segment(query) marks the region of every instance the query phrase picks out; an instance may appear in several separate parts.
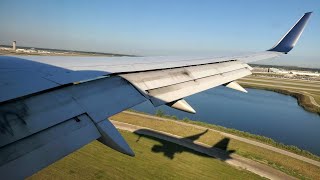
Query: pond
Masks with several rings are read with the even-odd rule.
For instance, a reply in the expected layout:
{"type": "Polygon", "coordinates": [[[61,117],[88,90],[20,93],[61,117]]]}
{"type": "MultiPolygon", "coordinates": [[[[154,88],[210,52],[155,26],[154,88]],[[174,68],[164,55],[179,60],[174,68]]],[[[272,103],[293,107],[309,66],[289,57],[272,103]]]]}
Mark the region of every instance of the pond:
{"type": "Polygon", "coordinates": [[[311,152],[320,156],[320,116],[306,111],[298,105],[297,100],[293,97],[269,91],[254,89],[247,89],[249,93],[243,93],[221,86],[191,96],[184,99],[198,112],[195,114],[191,114],[184,112],[165,106],[154,108],[150,102],[143,103],[133,108],[135,110],[153,114],[159,109],[170,115],[174,115],[181,119],[187,117],[192,120],[202,121],[211,124],[219,125],[230,128],[234,128],[243,131],[265,136],[288,145],[293,145],[311,152]]]}

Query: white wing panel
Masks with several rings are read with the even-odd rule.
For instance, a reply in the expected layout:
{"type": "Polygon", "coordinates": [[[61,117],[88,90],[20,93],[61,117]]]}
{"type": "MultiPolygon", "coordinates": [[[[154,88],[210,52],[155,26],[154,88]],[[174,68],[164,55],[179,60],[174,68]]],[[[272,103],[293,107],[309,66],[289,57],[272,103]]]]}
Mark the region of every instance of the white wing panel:
{"type": "Polygon", "coordinates": [[[247,65],[239,61],[230,61],[228,62],[211,64],[185,67],[163,70],[159,70],[151,71],[136,73],[132,73],[120,75],[121,76],[129,81],[133,84],[140,89],[144,91],[157,88],[194,80],[210,76],[239,69],[246,68],[251,68],[247,65]]]}
{"type": "Polygon", "coordinates": [[[251,74],[251,67],[239,61],[229,61],[225,62],[210,64],[193,66],[178,68],[169,69],[163,70],[157,70],[144,72],[123,74],[119,75],[126,79],[130,82],[140,91],[145,94],[145,96],[149,98],[153,105],[157,106],[178,100],[185,97],[216,86],[221,85],[245,76],[251,74]]]}
{"type": "Polygon", "coordinates": [[[251,74],[251,71],[245,68],[241,69],[212,76],[195,80],[164,87],[151,90],[148,91],[148,95],[151,97],[150,99],[152,103],[156,106],[157,106],[183,98],[202,91],[221,85],[237,79],[251,74]]]}

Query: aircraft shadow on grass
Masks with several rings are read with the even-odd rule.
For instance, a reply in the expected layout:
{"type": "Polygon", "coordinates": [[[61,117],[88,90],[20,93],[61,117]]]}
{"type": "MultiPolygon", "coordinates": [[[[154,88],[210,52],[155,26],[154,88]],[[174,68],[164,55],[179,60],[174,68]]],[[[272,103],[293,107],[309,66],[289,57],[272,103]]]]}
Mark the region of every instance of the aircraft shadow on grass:
{"type": "Polygon", "coordinates": [[[152,147],[150,151],[157,153],[163,153],[163,155],[170,159],[174,159],[175,154],[185,152],[187,152],[202,156],[209,157],[213,157],[224,161],[228,159],[232,159],[231,154],[235,152],[235,150],[227,150],[230,139],[229,138],[225,138],[220,141],[211,147],[207,147],[194,142],[200,138],[200,137],[208,132],[208,129],[201,133],[190,136],[179,138],[174,137],[158,132],[147,129],[140,129],[133,132],[139,136],[136,142],[138,142],[142,136],[143,137],[157,141],[161,143],[161,145],[157,144],[152,147]]]}

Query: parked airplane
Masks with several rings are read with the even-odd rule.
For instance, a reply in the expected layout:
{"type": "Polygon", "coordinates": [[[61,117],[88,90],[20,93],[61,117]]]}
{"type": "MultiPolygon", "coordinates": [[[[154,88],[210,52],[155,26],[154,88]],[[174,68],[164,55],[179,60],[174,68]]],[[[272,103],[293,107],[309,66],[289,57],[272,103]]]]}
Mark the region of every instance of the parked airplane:
{"type": "Polygon", "coordinates": [[[249,62],[277,57],[288,53],[296,44],[311,14],[309,11],[293,26],[275,46],[266,51],[242,56],[220,57],[111,57],[72,57],[50,56],[27,56],[23,57],[5,56],[0,56],[0,173],[2,179],[19,179],[27,177],[96,139],[102,143],[120,152],[134,157],[134,153],[120,134],[107,118],[115,114],[148,100],[155,106],[167,105],[186,112],[195,113],[195,110],[182,98],[220,85],[246,92],[235,80],[251,74],[251,68],[247,63],[249,62]]]}

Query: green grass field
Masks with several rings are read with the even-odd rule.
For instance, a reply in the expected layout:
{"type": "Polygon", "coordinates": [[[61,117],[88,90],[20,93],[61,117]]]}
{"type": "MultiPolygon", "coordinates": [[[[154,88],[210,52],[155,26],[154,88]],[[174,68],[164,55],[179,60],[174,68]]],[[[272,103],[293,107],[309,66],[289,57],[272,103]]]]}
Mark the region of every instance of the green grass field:
{"type": "Polygon", "coordinates": [[[136,154],[136,157],[130,157],[117,152],[103,145],[97,141],[89,144],[77,151],[28,178],[29,180],[36,179],[123,179],[262,179],[261,177],[244,170],[237,169],[219,160],[189,150],[175,155],[174,159],[169,159],[161,153],[156,153],[151,151],[153,146],[165,143],[168,150],[173,149],[184,149],[184,147],[168,142],[142,137],[138,140],[139,136],[130,132],[122,131],[121,132],[136,154]]]}
{"type": "MultiPolygon", "coordinates": [[[[262,148],[246,143],[236,140],[231,138],[228,146],[228,150],[235,150],[235,153],[242,156],[259,162],[270,166],[286,173],[289,175],[296,177],[300,179],[320,179],[320,168],[314,165],[298,160],[282,154],[276,153],[273,151],[262,148]]],[[[163,121],[155,120],[145,117],[124,113],[119,113],[110,119],[118,121],[136,125],[170,133],[184,137],[196,134],[201,133],[203,130],[188,126],[184,126],[173,121],[163,121]]],[[[197,140],[211,146],[217,143],[226,137],[217,132],[210,131],[197,140]]],[[[194,123],[201,126],[215,129],[214,126],[208,125],[203,124],[205,123],[194,123]]],[[[319,160],[319,157],[312,155],[313,159],[319,160]]],[[[187,121],[188,123],[192,123],[191,121],[187,121]]],[[[254,139],[252,135],[251,139],[254,139]]],[[[258,139],[255,140],[259,141],[258,139]]],[[[308,156],[307,154],[304,155],[308,156]]]]}

